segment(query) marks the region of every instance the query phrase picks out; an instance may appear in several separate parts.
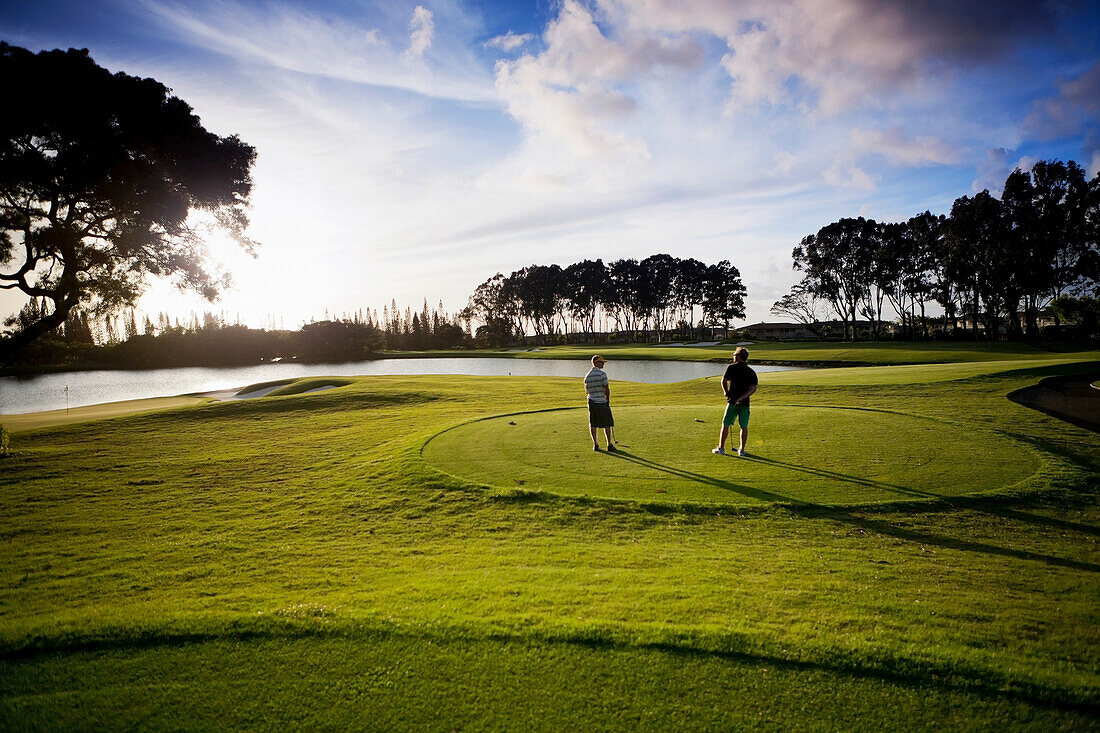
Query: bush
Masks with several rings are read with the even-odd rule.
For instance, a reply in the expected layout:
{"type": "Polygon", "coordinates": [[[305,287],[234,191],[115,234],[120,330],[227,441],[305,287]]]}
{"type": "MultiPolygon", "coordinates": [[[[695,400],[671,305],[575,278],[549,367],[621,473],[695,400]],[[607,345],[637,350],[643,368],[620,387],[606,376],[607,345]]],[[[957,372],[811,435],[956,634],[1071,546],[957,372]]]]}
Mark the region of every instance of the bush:
{"type": "Polygon", "coordinates": [[[1075,325],[1079,336],[1088,338],[1096,336],[1100,331],[1100,299],[1093,297],[1078,297],[1063,295],[1054,300],[1052,304],[1052,311],[1063,321],[1075,325]]]}

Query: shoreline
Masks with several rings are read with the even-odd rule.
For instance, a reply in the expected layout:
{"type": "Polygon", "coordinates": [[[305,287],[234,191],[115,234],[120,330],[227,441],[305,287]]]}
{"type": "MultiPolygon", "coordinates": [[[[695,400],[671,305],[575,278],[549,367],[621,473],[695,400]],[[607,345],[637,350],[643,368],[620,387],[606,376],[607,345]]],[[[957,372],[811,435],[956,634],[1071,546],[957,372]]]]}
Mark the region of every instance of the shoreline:
{"type": "MultiPolygon", "coordinates": [[[[44,428],[79,422],[92,421],[180,407],[194,406],[215,402],[226,402],[248,400],[262,397],[287,385],[279,384],[241,394],[247,385],[221,390],[168,396],[112,401],[76,407],[8,414],[0,414],[0,423],[7,429],[14,432],[44,428]]],[[[332,389],[339,385],[323,385],[296,394],[310,394],[332,389]]]]}
{"type": "Polygon", "coordinates": [[[977,341],[922,342],[866,341],[768,341],[721,343],[708,341],[691,343],[674,342],[654,343],[574,344],[493,349],[383,351],[369,354],[360,359],[337,361],[312,361],[293,358],[265,361],[224,364],[189,364],[146,366],[124,366],[92,362],[75,365],[0,365],[0,378],[26,379],[46,375],[103,371],[143,372],[170,369],[236,369],[262,367],[270,365],[333,365],[413,359],[510,359],[519,361],[548,359],[584,361],[593,353],[603,351],[615,361],[615,353],[632,352],[619,358],[634,361],[679,361],[703,363],[725,363],[731,361],[733,348],[744,345],[765,355],[751,357],[751,362],[764,366],[782,366],[815,369],[841,367],[899,366],[954,363],[961,360],[950,358],[873,360],[837,357],[823,359],[807,358],[784,358],[782,352],[794,349],[799,350],[880,351],[888,354],[899,350],[932,351],[979,350],[1005,358],[1021,356],[1029,351],[1004,350],[1005,345],[1030,347],[1030,353],[1060,354],[1094,350],[1097,345],[1089,343],[987,342],[977,341]],[[652,348],[665,353],[645,353],[652,348]],[[768,351],[779,352],[769,359],[768,351]]]}

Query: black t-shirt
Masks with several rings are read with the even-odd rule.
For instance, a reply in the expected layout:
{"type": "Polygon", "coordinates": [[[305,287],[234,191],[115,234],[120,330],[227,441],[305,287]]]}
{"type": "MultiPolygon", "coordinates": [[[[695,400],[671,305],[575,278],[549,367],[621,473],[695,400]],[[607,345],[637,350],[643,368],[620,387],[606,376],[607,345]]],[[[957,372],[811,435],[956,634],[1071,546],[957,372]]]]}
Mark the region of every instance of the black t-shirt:
{"type": "MultiPolygon", "coordinates": [[[[727,393],[727,402],[733,403],[752,386],[759,384],[756,372],[743,362],[735,362],[728,365],[723,377],[723,381],[730,381],[730,387],[727,393]]],[[[743,405],[748,406],[751,401],[747,398],[742,401],[743,405]]]]}

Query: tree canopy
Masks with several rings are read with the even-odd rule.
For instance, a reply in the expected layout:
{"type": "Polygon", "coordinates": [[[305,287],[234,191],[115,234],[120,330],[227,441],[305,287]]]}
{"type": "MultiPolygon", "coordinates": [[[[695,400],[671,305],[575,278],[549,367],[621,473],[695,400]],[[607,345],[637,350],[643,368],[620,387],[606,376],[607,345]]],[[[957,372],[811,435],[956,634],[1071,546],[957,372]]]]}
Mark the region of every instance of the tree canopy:
{"type": "Polygon", "coordinates": [[[883,303],[887,300],[913,338],[919,322],[926,331],[925,304],[934,300],[944,309],[944,328],[965,316],[976,336],[980,323],[989,336],[1003,332],[1009,337],[1038,336],[1038,313],[1063,296],[1095,298],[1100,286],[1100,174],[1089,180],[1077,162],[1039,161],[1028,171],[1017,169],[1009,175],[999,200],[987,190],[955,199],[949,216],[935,216],[927,211],[904,222],[883,223],[862,219],[841,219],[802,239],[792,254],[795,269],[804,273],[803,279],[771,311],[805,320],[817,315],[806,310],[808,296],[826,301],[845,324],[846,336],[853,337],[857,315],[868,318],[873,337],[880,331],[883,303]]]}
{"type": "Polygon", "coordinates": [[[737,268],[726,259],[709,266],[695,259],[681,259],[661,252],[642,259],[625,258],[606,264],[601,260],[586,260],[563,267],[556,265],[531,265],[505,276],[499,272],[476,287],[464,311],[466,318],[475,318],[485,323],[477,329],[477,341],[483,345],[505,345],[530,332],[539,340],[552,340],[558,333],[582,333],[589,338],[599,330],[597,320],[612,320],[618,333],[652,332],[659,341],[667,331],[674,330],[686,336],[695,332],[694,308],[701,308],[705,324],[728,328],[732,319],[743,318],[746,291],[737,268]]]}
{"type": "Polygon", "coordinates": [[[0,71],[9,104],[0,119],[0,287],[49,301],[37,319],[0,342],[0,359],[10,358],[26,344],[60,326],[76,306],[93,312],[112,311],[135,302],[151,277],[165,277],[212,300],[229,279],[210,270],[202,234],[209,229],[221,229],[251,252],[254,245],[244,235],[255,150],[235,136],[220,137],[206,130],[190,107],[157,80],[110,72],[93,62],[87,50],[33,52],[0,42],[0,71]]]}

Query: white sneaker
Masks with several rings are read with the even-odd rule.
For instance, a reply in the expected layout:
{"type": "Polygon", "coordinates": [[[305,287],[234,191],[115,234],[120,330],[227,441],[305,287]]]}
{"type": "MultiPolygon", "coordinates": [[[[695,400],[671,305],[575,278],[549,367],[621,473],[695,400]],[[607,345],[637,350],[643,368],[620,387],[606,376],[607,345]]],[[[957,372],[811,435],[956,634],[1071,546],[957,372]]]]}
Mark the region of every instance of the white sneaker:
{"type": "Polygon", "coordinates": [[[716,455],[725,455],[725,451],[724,448],[714,448],[713,450],[712,448],[712,453],[716,455]]]}

